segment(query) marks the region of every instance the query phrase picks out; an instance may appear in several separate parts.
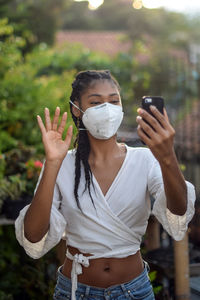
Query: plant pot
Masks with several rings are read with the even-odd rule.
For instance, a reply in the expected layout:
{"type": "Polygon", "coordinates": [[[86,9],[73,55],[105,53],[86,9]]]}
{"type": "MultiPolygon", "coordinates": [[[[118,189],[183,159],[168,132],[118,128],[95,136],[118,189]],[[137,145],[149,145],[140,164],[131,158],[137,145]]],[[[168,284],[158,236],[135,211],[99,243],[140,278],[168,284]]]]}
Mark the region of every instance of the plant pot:
{"type": "Polygon", "coordinates": [[[16,200],[12,200],[9,198],[8,198],[4,201],[2,209],[2,213],[7,219],[11,219],[14,220],[18,217],[19,213],[25,206],[31,202],[32,198],[30,195],[26,195],[16,200]]]}

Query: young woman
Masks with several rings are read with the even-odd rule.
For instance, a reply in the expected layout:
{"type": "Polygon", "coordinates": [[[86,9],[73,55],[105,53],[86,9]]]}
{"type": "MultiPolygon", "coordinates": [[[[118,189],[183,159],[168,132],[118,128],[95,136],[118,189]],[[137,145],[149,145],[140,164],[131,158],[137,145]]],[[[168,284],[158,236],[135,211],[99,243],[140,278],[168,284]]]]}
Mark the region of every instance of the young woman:
{"type": "Polygon", "coordinates": [[[16,236],[28,255],[34,258],[39,258],[57,244],[62,238],[66,240],[67,247],[66,258],[63,265],[58,269],[58,277],[54,295],[54,299],[107,299],[144,299],[149,300],[154,299],[152,288],[148,275],[148,265],[143,260],[140,253],[140,243],[145,232],[149,216],[151,212],[150,194],[154,196],[155,201],[153,205],[152,212],[162,224],[166,231],[176,240],[181,240],[194,213],[195,194],[193,185],[185,181],[178,165],[173,146],[174,130],[169,122],[166,111],[164,116],[154,107],[150,107],[155,118],[142,109],[138,109],[138,135],[146,144],[149,148],[133,148],[116,142],[116,133],[122,120],[123,116],[119,85],[111,75],[109,71],[86,71],[78,73],[72,85],[72,93],[70,99],[70,107],[73,119],[78,131],[75,150],[68,151],[72,135],[72,126],[68,127],[67,135],[63,141],[62,136],[68,113],[63,113],[61,122],[58,127],[58,121],[61,109],[57,108],[52,122],[47,109],[45,109],[45,125],[38,115],[38,122],[42,135],[46,158],[35,191],[32,203],[24,208],[16,221],[16,236]]]}

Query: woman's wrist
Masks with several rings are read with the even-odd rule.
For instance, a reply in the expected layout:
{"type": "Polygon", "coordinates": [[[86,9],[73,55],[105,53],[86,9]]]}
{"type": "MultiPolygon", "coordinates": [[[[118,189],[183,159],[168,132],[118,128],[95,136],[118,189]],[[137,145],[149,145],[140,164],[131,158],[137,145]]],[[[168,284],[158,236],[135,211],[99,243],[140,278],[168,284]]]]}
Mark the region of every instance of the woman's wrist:
{"type": "Polygon", "coordinates": [[[46,159],[45,164],[45,171],[48,171],[53,173],[55,172],[56,174],[59,170],[62,164],[62,160],[50,160],[46,159]]]}
{"type": "Polygon", "coordinates": [[[174,149],[172,149],[169,153],[163,156],[158,160],[161,167],[161,168],[163,167],[167,168],[165,167],[169,167],[173,165],[173,166],[177,164],[178,166],[178,163],[174,149]]]}

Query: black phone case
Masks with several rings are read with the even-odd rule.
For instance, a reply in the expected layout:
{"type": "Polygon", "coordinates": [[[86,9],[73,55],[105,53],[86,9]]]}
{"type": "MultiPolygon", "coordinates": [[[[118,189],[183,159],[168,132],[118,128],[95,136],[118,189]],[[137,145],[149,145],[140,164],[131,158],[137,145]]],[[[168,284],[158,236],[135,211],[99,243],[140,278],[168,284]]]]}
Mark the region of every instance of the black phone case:
{"type": "Polygon", "coordinates": [[[164,107],[164,99],[162,97],[158,96],[143,96],[142,101],[142,108],[144,109],[153,116],[153,115],[150,109],[150,105],[154,105],[163,115],[164,113],[163,109],[164,107]]]}
{"type": "MultiPolygon", "coordinates": [[[[164,113],[164,99],[160,96],[143,96],[142,99],[142,105],[141,105],[143,109],[144,109],[155,118],[155,117],[151,111],[150,109],[150,105],[154,105],[163,115],[164,113]]],[[[151,126],[146,120],[145,122],[151,126]]],[[[141,140],[144,145],[146,145],[142,140],[141,140]]],[[[148,136],[146,133],[145,134],[148,136]]]]}

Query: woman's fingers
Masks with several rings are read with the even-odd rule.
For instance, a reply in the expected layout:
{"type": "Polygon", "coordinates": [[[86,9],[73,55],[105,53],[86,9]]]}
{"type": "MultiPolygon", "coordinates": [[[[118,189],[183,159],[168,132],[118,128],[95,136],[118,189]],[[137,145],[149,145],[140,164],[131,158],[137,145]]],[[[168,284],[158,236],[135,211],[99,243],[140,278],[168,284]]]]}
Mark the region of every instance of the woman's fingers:
{"type": "Polygon", "coordinates": [[[164,156],[168,155],[169,151],[173,148],[173,141],[175,133],[174,129],[169,122],[166,111],[164,109],[164,114],[161,114],[156,108],[152,107],[151,106],[151,110],[155,118],[142,109],[138,110],[139,115],[136,120],[137,120],[138,126],[138,134],[139,136],[146,144],[151,150],[155,156],[158,160],[163,159],[164,156]]]}
{"type": "Polygon", "coordinates": [[[73,127],[74,126],[70,125],[67,131],[66,135],[65,142],[68,148],[70,147],[71,139],[72,139],[73,127]]]}
{"type": "Polygon", "coordinates": [[[163,132],[162,133],[166,135],[170,135],[170,136],[174,137],[175,133],[175,131],[173,127],[171,125],[168,118],[167,113],[164,107],[164,115],[159,112],[155,107],[151,107],[151,110],[155,116],[161,124],[163,128],[163,132]]]}
{"type": "Polygon", "coordinates": [[[157,120],[159,121],[163,128],[166,128],[167,127],[167,123],[168,121],[165,114],[164,116],[155,106],[151,105],[150,108],[151,111],[157,120]]]}
{"type": "Polygon", "coordinates": [[[46,129],[40,116],[38,115],[37,114],[37,119],[40,130],[42,134],[42,135],[46,134],[46,129]]]}
{"type": "Polygon", "coordinates": [[[52,124],[52,130],[56,131],[57,129],[58,122],[60,114],[60,109],[61,108],[57,107],[56,108],[52,124]]]}
{"type": "MultiPolygon", "coordinates": [[[[153,137],[157,134],[155,130],[148,124],[147,123],[141,116],[137,116],[136,120],[141,129],[151,138],[153,137]]],[[[155,127],[154,125],[153,127],[155,127]]]]}
{"type": "Polygon", "coordinates": [[[48,131],[52,130],[52,126],[50,117],[49,110],[48,108],[45,108],[45,119],[46,131],[48,131]]]}
{"type": "Polygon", "coordinates": [[[164,109],[164,115],[167,121],[169,122],[169,120],[165,107],[164,109]]]}
{"type": "MultiPolygon", "coordinates": [[[[61,136],[62,138],[63,131],[64,131],[67,119],[67,113],[66,111],[63,115],[59,126],[57,130],[57,128],[60,115],[60,109],[61,108],[57,107],[54,115],[53,122],[51,122],[49,110],[48,108],[45,108],[45,121],[46,129],[39,115],[38,118],[38,123],[42,133],[43,134],[47,133],[49,131],[54,130],[52,131],[57,131],[61,136]]],[[[69,127],[67,133],[65,140],[67,142],[70,137],[70,141],[71,143],[72,132],[72,126],[69,127]]]]}
{"type": "Polygon", "coordinates": [[[161,133],[163,128],[159,122],[160,122],[160,121],[151,115],[143,109],[139,108],[141,109],[138,109],[138,112],[140,116],[145,121],[149,123],[147,124],[151,124],[150,125],[156,132],[161,133]]]}
{"type": "Polygon", "coordinates": [[[151,143],[151,139],[147,136],[139,124],[137,128],[138,135],[145,144],[148,145],[151,143]]]}
{"type": "Polygon", "coordinates": [[[65,112],[62,117],[60,125],[58,129],[58,131],[61,135],[62,136],[66,123],[67,119],[67,112],[65,112]]]}

